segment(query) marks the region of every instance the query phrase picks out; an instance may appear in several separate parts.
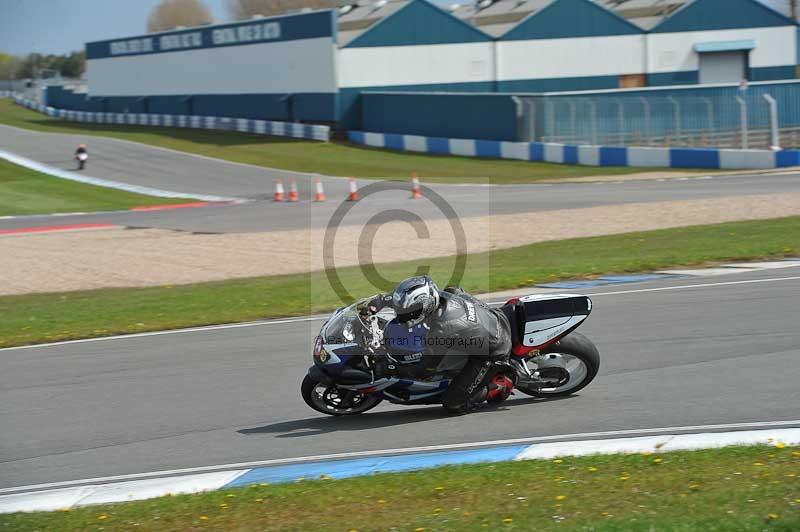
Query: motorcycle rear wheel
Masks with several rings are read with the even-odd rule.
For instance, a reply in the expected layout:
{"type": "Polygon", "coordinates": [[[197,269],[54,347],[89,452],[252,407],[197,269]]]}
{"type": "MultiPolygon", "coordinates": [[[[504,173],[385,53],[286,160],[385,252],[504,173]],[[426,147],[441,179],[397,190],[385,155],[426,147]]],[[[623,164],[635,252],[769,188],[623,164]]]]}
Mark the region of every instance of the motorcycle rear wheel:
{"type": "Polygon", "coordinates": [[[335,385],[323,383],[306,374],[301,385],[301,395],[308,406],[317,411],[329,415],[336,416],[355,415],[363,413],[375,407],[382,402],[382,398],[372,395],[363,395],[347,390],[339,390],[335,385]]]}
{"type": "MultiPolygon", "coordinates": [[[[585,336],[577,332],[573,332],[542,351],[541,355],[555,355],[563,360],[564,368],[553,368],[549,370],[557,375],[560,370],[567,381],[548,386],[536,381],[520,381],[515,388],[528,395],[536,397],[559,397],[574,394],[589,384],[596,377],[600,364],[600,355],[594,344],[585,336]]],[[[534,373],[536,368],[531,367],[537,357],[524,361],[534,373]]]]}

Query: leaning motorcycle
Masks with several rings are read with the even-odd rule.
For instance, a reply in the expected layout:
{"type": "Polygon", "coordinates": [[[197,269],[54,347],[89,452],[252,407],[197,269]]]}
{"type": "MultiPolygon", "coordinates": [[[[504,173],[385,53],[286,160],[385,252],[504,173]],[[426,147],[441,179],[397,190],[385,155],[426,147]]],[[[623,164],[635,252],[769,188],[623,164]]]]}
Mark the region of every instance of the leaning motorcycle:
{"type": "MultiPolygon", "coordinates": [[[[445,356],[432,372],[429,367],[423,372],[413,364],[405,364],[393,358],[387,349],[385,336],[388,326],[396,316],[392,309],[386,308],[374,314],[366,315],[363,310],[372,298],[366,298],[333,313],[323,326],[314,343],[313,364],[302,382],[301,393],[306,403],[316,411],[335,416],[362,414],[385,400],[400,405],[441,404],[443,395],[451,381],[467,363],[467,355],[455,354],[445,356]],[[380,357],[388,363],[389,373],[375,371],[380,357]]],[[[514,346],[508,360],[493,363],[487,386],[474,392],[472,402],[498,403],[507,399],[514,389],[535,397],[555,397],[573,394],[588,385],[597,375],[600,362],[598,350],[588,338],[575,331],[588,317],[592,309],[592,302],[588,296],[566,294],[545,294],[513,298],[499,309],[510,319],[514,346]]]]}

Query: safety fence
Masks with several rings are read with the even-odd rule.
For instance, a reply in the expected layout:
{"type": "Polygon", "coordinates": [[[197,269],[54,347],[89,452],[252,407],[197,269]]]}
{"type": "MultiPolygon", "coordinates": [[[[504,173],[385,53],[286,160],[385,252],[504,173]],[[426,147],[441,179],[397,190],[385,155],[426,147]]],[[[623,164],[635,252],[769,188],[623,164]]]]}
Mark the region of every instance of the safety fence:
{"type": "Polygon", "coordinates": [[[232,131],[328,142],[332,133],[329,126],[238,118],[205,116],[156,114],[152,113],[122,113],[75,111],[50,107],[43,104],[6,91],[0,95],[13,98],[16,103],[50,116],[71,121],[102,124],[157,126],[215,130],[232,131]]]}
{"type": "Polygon", "coordinates": [[[578,145],[669,147],[705,147],[743,149],[800,148],[800,80],[753,82],[743,86],[737,84],[680,86],[551,93],[386,92],[363,92],[360,97],[361,125],[357,130],[436,137],[555,143],[578,145]]]}
{"type": "Polygon", "coordinates": [[[535,140],[560,143],[622,146],[707,147],[746,149],[753,148],[800,148],[800,82],[757,84],[737,86],[639,91],[611,91],[589,94],[554,94],[522,99],[527,110],[525,127],[535,133],[535,140]]]}
{"type": "Polygon", "coordinates": [[[800,150],[758,150],[648,147],[623,147],[531,142],[519,142],[461,139],[382,133],[350,131],[349,136],[351,142],[374,147],[437,154],[510,159],[596,166],[623,166],[677,168],[738,169],[767,169],[796,166],[800,166],[800,150]]]}

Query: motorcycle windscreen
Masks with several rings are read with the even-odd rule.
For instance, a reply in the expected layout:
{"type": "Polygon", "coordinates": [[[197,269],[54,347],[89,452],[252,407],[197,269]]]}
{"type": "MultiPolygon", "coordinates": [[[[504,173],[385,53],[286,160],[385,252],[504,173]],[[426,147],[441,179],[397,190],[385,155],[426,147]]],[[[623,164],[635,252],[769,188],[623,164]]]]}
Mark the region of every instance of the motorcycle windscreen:
{"type": "Polygon", "coordinates": [[[591,300],[586,296],[566,294],[545,294],[528,296],[519,299],[519,303],[523,308],[524,325],[522,339],[522,344],[527,347],[536,348],[541,347],[549,343],[575,328],[589,316],[592,306],[591,300]]]}

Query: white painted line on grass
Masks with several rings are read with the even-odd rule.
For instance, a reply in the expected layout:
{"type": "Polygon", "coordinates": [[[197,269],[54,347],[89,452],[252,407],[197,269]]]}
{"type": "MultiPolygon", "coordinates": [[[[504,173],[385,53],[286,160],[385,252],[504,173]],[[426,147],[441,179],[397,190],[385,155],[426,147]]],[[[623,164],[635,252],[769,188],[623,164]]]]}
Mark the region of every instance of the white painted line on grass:
{"type": "Polygon", "coordinates": [[[550,459],[561,456],[585,456],[601,454],[659,453],[664,452],[715,449],[733,446],[764,445],[778,443],[795,446],[800,444],[800,428],[774,429],[718,433],[708,432],[704,433],[590,440],[554,443],[545,443],[531,446],[517,456],[516,460],[550,459]]]}

